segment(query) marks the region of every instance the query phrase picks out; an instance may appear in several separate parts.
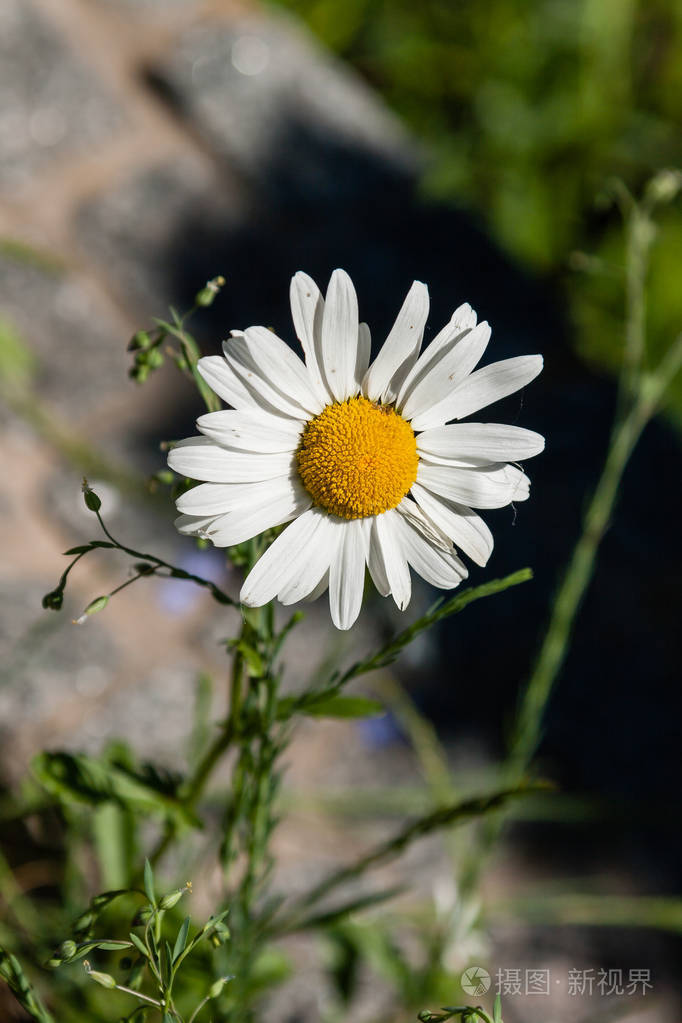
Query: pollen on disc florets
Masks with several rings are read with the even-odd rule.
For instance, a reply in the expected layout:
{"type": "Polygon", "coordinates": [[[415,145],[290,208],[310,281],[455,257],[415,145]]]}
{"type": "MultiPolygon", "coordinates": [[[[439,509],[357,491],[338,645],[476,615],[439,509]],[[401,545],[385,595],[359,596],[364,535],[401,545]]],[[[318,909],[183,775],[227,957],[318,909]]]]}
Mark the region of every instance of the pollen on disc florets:
{"type": "Polygon", "coordinates": [[[398,505],[416,480],[418,459],[415,435],[410,425],[392,407],[379,405],[361,396],[328,406],[307,424],[296,457],[301,479],[317,505],[342,518],[351,519],[380,514],[398,505]]]}

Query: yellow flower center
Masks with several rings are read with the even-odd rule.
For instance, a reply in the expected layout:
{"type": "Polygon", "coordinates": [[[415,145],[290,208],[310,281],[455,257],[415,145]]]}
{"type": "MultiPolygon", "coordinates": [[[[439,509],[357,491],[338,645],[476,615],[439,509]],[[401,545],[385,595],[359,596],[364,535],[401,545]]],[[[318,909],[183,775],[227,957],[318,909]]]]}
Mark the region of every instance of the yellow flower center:
{"type": "Polygon", "coordinates": [[[318,505],[343,518],[352,519],[379,514],[397,506],[416,480],[418,459],[415,435],[410,425],[393,408],[376,404],[362,396],[328,406],[307,424],[296,456],[299,472],[304,485],[318,505]]]}

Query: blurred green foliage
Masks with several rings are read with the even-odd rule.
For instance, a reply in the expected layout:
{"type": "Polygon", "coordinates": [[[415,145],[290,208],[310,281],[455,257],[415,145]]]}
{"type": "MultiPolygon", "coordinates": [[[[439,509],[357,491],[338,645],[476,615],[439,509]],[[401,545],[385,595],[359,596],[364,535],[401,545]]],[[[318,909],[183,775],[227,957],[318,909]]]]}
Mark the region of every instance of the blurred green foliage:
{"type": "MultiPolygon", "coordinates": [[[[558,277],[577,265],[571,253],[586,250],[602,258],[578,282],[573,273],[567,291],[578,350],[593,363],[610,368],[619,366],[622,343],[622,239],[619,220],[595,202],[610,177],[619,176],[635,193],[659,167],[682,166],[682,3],[672,0],[407,0],[278,0],[304,18],[314,33],[358,70],[427,145],[429,158],[422,182],[427,195],[469,208],[508,253],[536,271],[558,277]]],[[[650,354],[656,362],[682,325],[682,292],[677,283],[682,245],[682,211],[679,205],[664,217],[652,271],[649,317],[650,354]]],[[[682,383],[673,395],[673,413],[682,424],[682,383]]]]}

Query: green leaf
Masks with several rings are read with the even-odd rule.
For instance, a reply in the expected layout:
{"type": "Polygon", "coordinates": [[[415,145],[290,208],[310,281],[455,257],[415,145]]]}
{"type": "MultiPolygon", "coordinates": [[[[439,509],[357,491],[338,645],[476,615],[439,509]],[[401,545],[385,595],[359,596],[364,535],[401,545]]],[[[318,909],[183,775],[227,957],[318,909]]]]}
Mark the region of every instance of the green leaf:
{"type": "Polygon", "coordinates": [[[178,824],[195,827],[202,826],[196,817],[174,795],[162,790],[167,781],[149,772],[142,778],[122,765],[80,754],[58,753],[40,753],[32,762],[33,773],[46,790],[68,805],[75,803],[90,806],[98,806],[107,802],[114,802],[127,809],[154,813],[174,819],[178,824]]]}
{"type": "Polygon", "coordinates": [[[177,935],[173,950],[171,959],[172,965],[174,965],[184,950],[186,945],[190,923],[190,918],[189,916],[184,919],[177,935]]]}
{"type": "Polygon", "coordinates": [[[130,932],[129,936],[132,943],[145,958],[148,959],[150,958],[150,953],[143,941],[134,932],[130,932]]]}
{"type": "Polygon", "coordinates": [[[153,872],[149,859],[145,858],[144,871],[144,887],[148,900],[152,905],[156,905],[153,872]]]}
{"type": "Polygon", "coordinates": [[[493,1010],[493,1023],[503,1023],[501,1012],[501,997],[499,991],[495,998],[493,1010]]]}
{"type": "Polygon", "coordinates": [[[385,707],[379,701],[359,696],[326,695],[316,696],[312,694],[307,702],[305,697],[291,697],[280,700],[277,707],[276,716],[278,720],[287,720],[294,712],[315,717],[350,718],[362,718],[380,715],[385,713],[385,707]]]}

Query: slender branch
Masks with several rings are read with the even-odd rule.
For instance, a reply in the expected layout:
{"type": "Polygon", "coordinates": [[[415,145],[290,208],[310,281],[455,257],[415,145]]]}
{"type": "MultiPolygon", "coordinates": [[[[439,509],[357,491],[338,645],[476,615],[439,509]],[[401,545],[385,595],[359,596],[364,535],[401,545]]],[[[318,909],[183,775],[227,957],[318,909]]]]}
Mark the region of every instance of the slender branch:
{"type": "Polygon", "coordinates": [[[237,606],[237,602],[232,599],[211,581],[199,576],[176,567],[155,555],[138,551],[123,544],[116,540],[106,526],[98,509],[95,513],[102,530],[115,547],[135,558],[166,569],[170,572],[172,577],[188,580],[210,590],[215,599],[220,603],[232,606],[237,606]]]}

